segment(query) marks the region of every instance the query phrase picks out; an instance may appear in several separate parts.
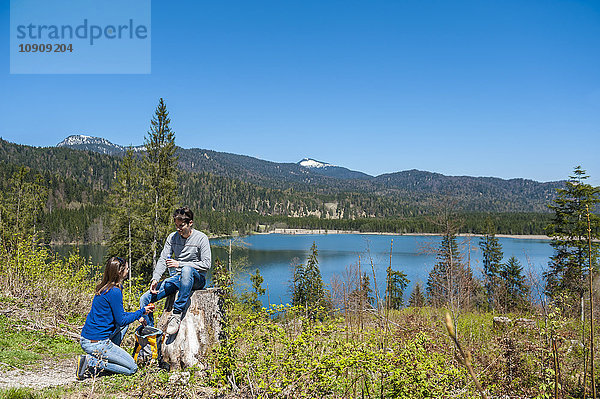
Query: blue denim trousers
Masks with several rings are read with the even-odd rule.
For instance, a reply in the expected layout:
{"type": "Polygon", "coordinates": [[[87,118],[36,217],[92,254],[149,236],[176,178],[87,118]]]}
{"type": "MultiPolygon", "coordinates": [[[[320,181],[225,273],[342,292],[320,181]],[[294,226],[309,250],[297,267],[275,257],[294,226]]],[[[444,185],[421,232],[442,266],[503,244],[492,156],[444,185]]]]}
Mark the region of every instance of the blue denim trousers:
{"type": "MultiPolygon", "coordinates": [[[[179,291],[173,307],[173,313],[184,313],[189,305],[189,299],[193,291],[203,289],[206,283],[205,277],[196,269],[190,266],[182,266],[180,275],[174,268],[169,268],[170,277],[160,282],[157,287],[158,293],[154,295],[148,291],[140,297],[140,307],[142,308],[151,303],[154,303],[178,291],[179,291]]],[[[143,316],[150,327],[154,325],[153,313],[143,316]]]]}
{"type": "Polygon", "coordinates": [[[113,335],[109,339],[94,342],[81,336],[80,343],[81,347],[87,354],[87,363],[92,374],[97,374],[103,370],[115,373],[130,375],[134,374],[138,368],[134,360],[131,355],[120,347],[123,338],[128,328],[128,325],[117,329],[113,335]]]}

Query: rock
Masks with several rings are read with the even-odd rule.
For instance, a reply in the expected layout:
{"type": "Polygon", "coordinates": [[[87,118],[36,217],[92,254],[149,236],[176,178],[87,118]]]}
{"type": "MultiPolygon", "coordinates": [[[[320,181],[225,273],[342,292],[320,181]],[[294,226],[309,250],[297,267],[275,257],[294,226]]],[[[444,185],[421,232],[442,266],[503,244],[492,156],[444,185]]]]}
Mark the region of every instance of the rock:
{"type": "Polygon", "coordinates": [[[505,328],[511,325],[512,321],[510,318],[503,316],[498,316],[493,318],[493,324],[494,328],[498,329],[499,328],[505,328]]]}
{"type": "Polygon", "coordinates": [[[516,327],[530,328],[534,328],[536,327],[536,323],[535,320],[523,318],[518,318],[520,319],[516,319],[514,323],[516,327]]]}
{"type": "Polygon", "coordinates": [[[190,379],[190,372],[186,371],[179,371],[181,372],[176,372],[172,373],[168,380],[169,384],[173,384],[184,385],[184,386],[188,384],[190,379]]]}
{"type": "MultiPolygon", "coordinates": [[[[190,298],[190,304],[186,311],[183,315],[178,333],[171,336],[165,335],[162,346],[163,361],[169,364],[172,369],[181,369],[193,366],[205,368],[203,360],[212,346],[218,343],[221,331],[221,323],[224,318],[219,294],[220,290],[215,288],[195,291],[190,298]]],[[[162,331],[166,331],[166,326],[172,311],[174,296],[166,299],[165,310],[158,322],[158,326],[162,331]]]]}

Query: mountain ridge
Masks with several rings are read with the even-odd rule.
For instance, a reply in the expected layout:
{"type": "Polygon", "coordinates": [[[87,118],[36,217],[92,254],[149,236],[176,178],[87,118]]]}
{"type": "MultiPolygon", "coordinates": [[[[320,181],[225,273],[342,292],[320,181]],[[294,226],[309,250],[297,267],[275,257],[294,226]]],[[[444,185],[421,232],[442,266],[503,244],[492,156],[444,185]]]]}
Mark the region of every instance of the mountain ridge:
{"type": "MultiPolygon", "coordinates": [[[[447,175],[437,172],[424,171],[415,169],[384,173],[376,176],[320,161],[307,157],[295,163],[281,163],[265,160],[247,155],[197,148],[186,149],[178,146],[178,154],[180,158],[180,165],[184,170],[199,172],[212,168],[204,164],[216,161],[226,164],[230,167],[237,169],[238,164],[249,164],[254,167],[266,165],[276,169],[281,169],[280,173],[274,173],[274,177],[285,178],[284,174],[304,176],[316,175],[341,179],[372,179],[383,182],[386,180],[395,179],[399,176],[408,176],[417,174],[422,177],[452,179],[491,179],[504,182],[517,181],[527,181],[542,184],[551,184],[565,182],[562,180],[556,181],[542,182],[522,177],[508,179],[490,176],[447,175]]],[[[70,135],[56,146],[95,152],[110,155],[122,155],[129,147],[115,144],[104,138],[84,135],[70,135]]],[[[131,147],[137,152],[144,151],[144,145],[131,147]]]]}

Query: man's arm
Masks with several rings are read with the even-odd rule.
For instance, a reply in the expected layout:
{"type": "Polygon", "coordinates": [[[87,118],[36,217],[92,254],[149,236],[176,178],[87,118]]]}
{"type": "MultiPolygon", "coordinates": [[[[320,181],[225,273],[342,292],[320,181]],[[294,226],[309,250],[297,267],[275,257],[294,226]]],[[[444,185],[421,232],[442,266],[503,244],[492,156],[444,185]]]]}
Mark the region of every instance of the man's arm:
{"type": "Polygon", "coordinates": [[[171,245],[172,233],[167,238],[164,246],[156,265],[153,272],[152,280],[159,281],[165,271],[167,267],[166,263],[166,259],[171,255],[171,245]]]}

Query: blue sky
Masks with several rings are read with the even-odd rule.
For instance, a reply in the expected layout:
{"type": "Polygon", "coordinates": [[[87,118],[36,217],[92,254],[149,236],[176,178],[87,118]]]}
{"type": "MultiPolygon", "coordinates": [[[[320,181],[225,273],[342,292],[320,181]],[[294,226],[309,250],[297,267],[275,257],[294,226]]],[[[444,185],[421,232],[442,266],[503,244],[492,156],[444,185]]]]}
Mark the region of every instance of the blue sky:
{"type": "Polygon", "coordinates": [[[504,178],[522,177],[542,181],[565,179],[580,163],[597,186],[600,182],[600,2],[578,1],[419,1],[200,1],[152,1],[151,50],[153,55],[150,75],[10,75],[9,70],[9,0],[0,0],[0,89],[0,136],[9,141],[36,146],[53,146],[72,133],[99,136],[121,145],[141,144],[160,96],[166,99],[178,145],[247,155],[278,162],[294,162],[310,157],[374,175],[416,168],[451,175],[494,176],[504,178]]]}

